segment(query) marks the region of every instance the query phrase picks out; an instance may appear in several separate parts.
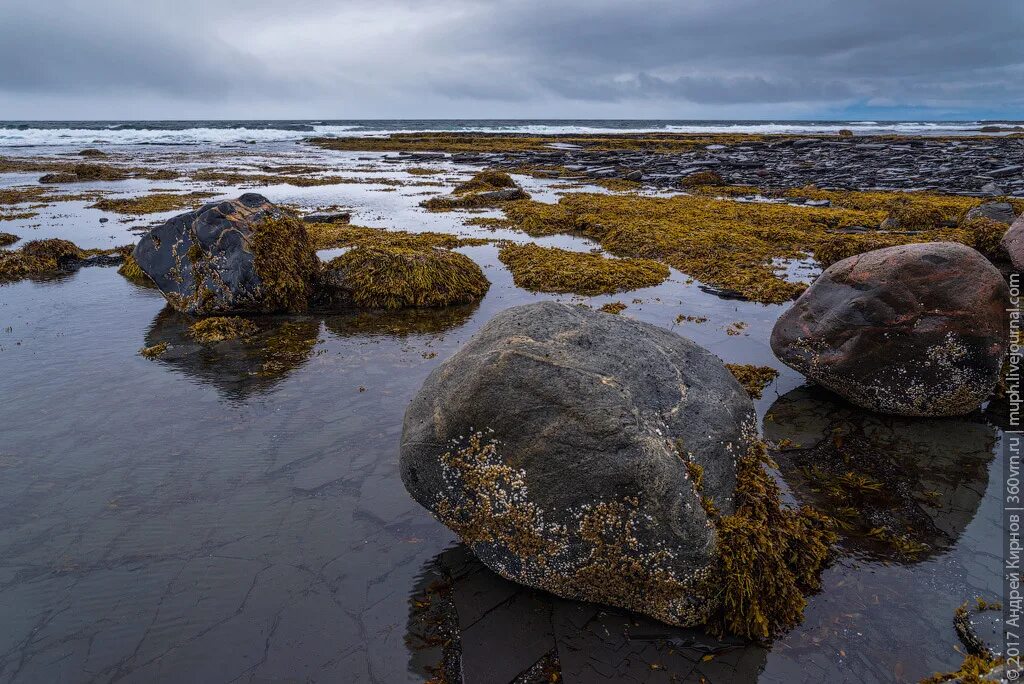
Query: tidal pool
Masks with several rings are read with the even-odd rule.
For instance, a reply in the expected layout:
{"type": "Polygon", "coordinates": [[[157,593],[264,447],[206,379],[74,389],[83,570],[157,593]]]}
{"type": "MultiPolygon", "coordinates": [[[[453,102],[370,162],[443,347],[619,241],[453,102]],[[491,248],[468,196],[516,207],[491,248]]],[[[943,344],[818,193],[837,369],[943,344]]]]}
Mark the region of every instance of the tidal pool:
{"type": "MultiPolygon", "coordinates": [[[[955,421],[908,421],[866,415],[812,389],[772,356],[767,337],[782,307],[719,299],[676,271],[662,286],[590,298],[533,294],[516,288],[492,245],[460,249],[480,264],[493,286],[480,304],[444,310],[391,313],[358,312],[259,318],[256,340],[201,347],[186,339],[184,318],[167,309],[159,292],[131,284],[110,268],[87,268],[59,278],[0,285],[0,682],[234,682],[238,681],[421,682],[454,667],[469,682],[547,681],[556,670],[565,681],[726,682],[912,681],[960,666],[952,612],[961,602],[997,598],[1001,585],[999,420],[981,415],[955,421]],[[508,583],[481,566],[450,532],[408,497],[397,474],[398,447],[404,410],[426,375],[503,308],[548,298],[599,306],[617,300],[629,305],[622,314],[674,329],[731,362],[770,365],[782,372],[757,404],[767,437],[793,444],[777,454],[780,480],[792,500],[837,506],[806,474],[818,462],[857,463],[858,453],[873,454],[867,477],[899,485],[874,507],[919,530],[922,550],[902,554],[870,535],[850,533],[808,606],[803,624],[768,647],[673,628],[616,610],[567,601],[508,583]],[[140,347],[170,341],[173,351],[153,361],[138,355],[140,347]],[[706,323],[676,322],[679,316],[707,317],[706,323]],[[739,320],[748,325],[737,335],[726,331],[739,320]]],[[[311,208],[346,206],[357,225],[528,240],[525,235],[463,226],[464,214],[430,214],[416,206],[433,187],[367,183],[300,188],[282,184],[253,189],[273,200],[311,208]]],[[[247,164],[318,163],[330,174],[421,182],[402,168],[434,165],[444,173],[424,178],[449,185],[471,169],[444,162],[402,162],[391,155],[336,153],[290,145],[256,145],[243,150],[132,148],[120,152],[138,166],[208,168],[233,160],[247,164]]],[[[65,237],[86,248],[134,243],[134,231],[174,213],[132,218],[102,212],[77,199],[41,209],[38,217],[0,223],[0,229],[26,238],[65,237]]],[[[165,189],[238,195],[242,188],[180,181],[129,181],[75,185],[74,191],[104,189],[126,196],[165,189]]],[[[556,200],[551,180],[522,179],[535,197],[556,200]]],[[[561,236],[537,241],[583,251],[596,247],[584,239],[561,236]]],[[[35,175],[3,174],[0,187],[34,182],[35,175]]]]}

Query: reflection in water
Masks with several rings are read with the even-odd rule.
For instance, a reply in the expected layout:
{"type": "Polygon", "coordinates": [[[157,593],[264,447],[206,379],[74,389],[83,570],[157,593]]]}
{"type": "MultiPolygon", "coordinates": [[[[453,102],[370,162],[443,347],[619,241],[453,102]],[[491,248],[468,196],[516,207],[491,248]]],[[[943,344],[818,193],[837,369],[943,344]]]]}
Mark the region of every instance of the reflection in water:
{"type": "Polygon", "coordinates": [[[439,334],[464,325],[477,310],[479,302],[465,305],[447,307],[413,308],[394,310],[363,310],[357,309],[325,316],[324,320],[327,330],[340,337],[369,336],[397,336],[439,334]]]}
{"type": "Polygon", "coordinates": [[[208,344],[197,343],[188,333],[188,327],[197,320],[166,307],[157,315],[145,337],[145,345],[149,347],[161,343],[168,343],[168,348],[157,360],[187,375],[213,385],[227,398],[237,400],[268,390],[310,358],[320,340],[320,318],[301,316],[257,317],[249,319],[258,326],[259,332],[249,337],[208,344]]]}
{"type": "Polygon", "coordinates": [[[783,477],[798,496],[836,518],[844,534],[843,545],[870,557],[898,559],[907,562],[919,561],[950,547],[975,515],[988,483],[988,468],[996,438],[996,429],[978,419],[911,419],[879,415],[854,407],[821,388],[805,386],[794,390],[779,398],[768,411],[764,423],[764,435],[779,446],[774,453],[783,477]]]}
{"type": "Polygon", "coordinates": [[[196,379],[213,384],[227,399],[240,400],[267,391],[316,354],[320,343],[321,323],[336,337],[361,337],[423,335],[440,334],[464,325],[477,309],[477,304],[464,306],[440,308],[406,309],[394,311],[356,310],[324,314],[248,317],[259,329],[258,333],[245,338],[202,344],[189,335],[188,329],[197,319],[178,313],[168,306],[158,313],[145,337],[145,347],[167,342],[168,348],[157,360],[196,379]]]}
{"type": "Polygon", "coordinates": [[[441,553],[425,566],[411,597],[406,640],[411,652],[409,668],[414,675],[426,675],[440,681],[495,684],[561,681],[570,684],[597,682],[755,682],[767,658],[766,648],[736,639],[719,641],[698,630],[667,626],[644,617],[596,605],[566,600],[506,581],[482,565],[463,544],[441,553]]]}

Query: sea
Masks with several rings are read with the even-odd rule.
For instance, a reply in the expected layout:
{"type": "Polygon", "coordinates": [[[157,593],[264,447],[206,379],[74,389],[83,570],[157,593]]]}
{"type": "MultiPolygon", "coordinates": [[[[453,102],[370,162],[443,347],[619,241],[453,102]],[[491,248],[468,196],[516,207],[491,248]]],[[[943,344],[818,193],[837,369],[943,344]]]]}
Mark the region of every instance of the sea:
{"type": "Polygon", "coordinates": [[[389,120],[204,120],[180,121],[0,121],[0,147],[36,147],[86,145],[205,145],[295,141],[314,136],[378,136],[395,133],[424,132],[469,132],[547,134],[671,133],[830,134],[847,128],[858,135],[971,135],[980,133],[999,134],[1024,130],[1024,121],[911,121],[831,120],[611,120],[567,119],[510,120],[494,119],[462,120],[456,119],[393,119],[389,120]]]}

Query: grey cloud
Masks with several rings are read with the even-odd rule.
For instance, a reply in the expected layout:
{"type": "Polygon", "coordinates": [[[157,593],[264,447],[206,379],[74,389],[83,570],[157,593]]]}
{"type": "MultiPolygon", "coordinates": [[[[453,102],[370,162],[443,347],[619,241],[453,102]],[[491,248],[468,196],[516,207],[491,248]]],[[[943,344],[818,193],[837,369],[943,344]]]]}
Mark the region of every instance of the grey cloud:
{"type": "Polygon", "coordinates": [[[873,102],[940,111],[997,111],[1007,118],[1024,116],[1024,48],[1020,39],[1024,6],[1019,0],[988,0],[978,3],[926,0],[650,0],[626,3],[607,0],[419,0],[149,0],[145,2],[122,0],[3,0],[0,9],[0,119],[18,115],[3,110],[4,92],[20,102],[74,102],[107,97],[112,117],[120,104],[142,98],[181,103],[183,110],[247,113],[254,102],[274,102],[274,113],[295,116],[460,116],[463,111],[481,115],[576,115],[590,107],[636,117],[667,111],[734,114],[746,107],[763,115],[813,114],[873,102]]]}

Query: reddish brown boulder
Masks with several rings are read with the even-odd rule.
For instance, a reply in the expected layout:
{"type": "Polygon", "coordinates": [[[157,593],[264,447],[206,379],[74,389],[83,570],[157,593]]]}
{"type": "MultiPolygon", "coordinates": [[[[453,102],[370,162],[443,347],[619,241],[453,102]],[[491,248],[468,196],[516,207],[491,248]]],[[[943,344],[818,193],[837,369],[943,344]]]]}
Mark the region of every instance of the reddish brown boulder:
{"type": "Polygon", "coordinates": [[[997,381],[1009,342],[1009,289],[997,269],[977,251],[956,243],[929,243],[891,247],[853,256],[831,265],[775,324],[770,345],[781,361],[857,405],[882,413],[915,416],[967,415],[989,397],[997,381]]]}
{"type": "Polygon", "coordinates": [[[1024,271],[1024,213],[1022,216],[1018,217],[1007,231],[1001,240],[1001,244],[1009,255],[1012,264],[1015,270],[1024,271]]]}

